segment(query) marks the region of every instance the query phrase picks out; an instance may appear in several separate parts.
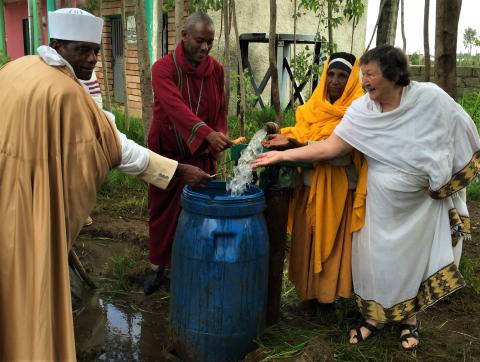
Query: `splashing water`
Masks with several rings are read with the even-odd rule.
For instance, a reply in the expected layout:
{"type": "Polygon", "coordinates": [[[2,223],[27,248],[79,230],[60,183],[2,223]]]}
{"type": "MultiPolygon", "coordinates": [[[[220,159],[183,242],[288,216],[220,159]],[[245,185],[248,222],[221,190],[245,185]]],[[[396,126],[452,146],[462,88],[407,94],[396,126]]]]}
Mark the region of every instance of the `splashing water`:
{"type": "Polygon", "coordinates": [[[258,154],[262,153],[262,148],[261,141],[266,137],[267,133],[263,128],[255,133],[248,145],[241,153],[237,166],[234,170],[234,176],[232,180],[228,181],[226,185],[227,191],[233,196],[241,196],[245,191],[247,184],[253,181],[252,169],[250,166],[250,162],[254,160],[258,154]]]}

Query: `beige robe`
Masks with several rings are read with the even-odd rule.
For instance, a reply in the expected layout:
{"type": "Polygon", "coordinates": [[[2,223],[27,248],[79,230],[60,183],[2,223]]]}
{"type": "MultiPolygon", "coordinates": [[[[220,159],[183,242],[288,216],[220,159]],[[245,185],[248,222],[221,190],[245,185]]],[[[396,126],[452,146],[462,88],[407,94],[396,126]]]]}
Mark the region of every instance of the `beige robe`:
{"type": "Polygon", "coordinates": [[[7,64],[0,72],[0,223],[0,360],[75,360],[75,350],[67,256],[72,243],[94,205],[96,192],[110,169],[120,162],[120,145],[113,126],[68,69],[48,66],[38,56],[27,56],[7,64]]]}

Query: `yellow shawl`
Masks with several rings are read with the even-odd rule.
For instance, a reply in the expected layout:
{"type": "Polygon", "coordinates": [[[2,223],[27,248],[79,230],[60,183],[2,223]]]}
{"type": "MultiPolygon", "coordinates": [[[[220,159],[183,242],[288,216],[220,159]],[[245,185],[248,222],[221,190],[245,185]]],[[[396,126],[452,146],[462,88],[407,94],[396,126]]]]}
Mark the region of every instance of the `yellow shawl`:
{"type": "MultiPolygon", "coordinates": [[[[322,272],[322,265],[331,253],[343,213],[348,191],[348,181],[344,167],[338,167],[323,163],[316,164],[312,173],[311,184],[307,212],[307,219],[314,231],[314,273],[322,272]]],[[[322,74],[320,82],[309,100],[302,106],[298,107],[296,114],[296,126],[284,128],[280,132],[288,137],[292,137],[302,142],[315,141],[328,138],[342,118],[346,110],[356,98],[363,96],[359,73],[358,59],[353,67],[342,96],[332,104],[328,101],[327,92],[327,86],[328,60],[322,74]]],[[[352,156],[355,167],[359,177],[354,203],[354,208],[352,218],[352,231],[360,229],[363,224],[366,189],[366,163],[360,153],[354,151],[352,156]]],[[[290,208],[289,224],[293,219],[292,217],[297,199],[293,199],[290,208]]]]}
{"type": "Polygon", "coordinates": [[[75,361],[75,350],[68,264],[68,252],[86,217],[94,206],[96,192],[110,169],[120,163],[121,149],[114,127],[72,74],[66,68],[50,67],[37,56],[27,56],[11,62],[0,70],[0,107],[1,111],[0,134],[0,249],[0,359],[11,361],[75,361]]]}

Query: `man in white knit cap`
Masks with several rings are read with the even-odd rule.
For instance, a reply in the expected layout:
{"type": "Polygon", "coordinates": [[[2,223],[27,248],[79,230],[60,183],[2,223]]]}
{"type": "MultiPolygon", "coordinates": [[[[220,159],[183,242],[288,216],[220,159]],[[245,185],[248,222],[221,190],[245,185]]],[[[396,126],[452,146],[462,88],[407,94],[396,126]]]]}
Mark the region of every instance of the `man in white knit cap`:
{"type": "Polygon", "coordinates": [[[100,48],[103,20],[79,9],[62,9],[48,14],[51,43],[38,49],[39,56],[26,56],[11,62],[0,70],[0,108],[2,113],[0,127],[0,217],[4,222],[0,230],[0,266],[0,360],[75,360],[75,349],[67,257],[71,246],[95,202],[96,192],[111,168],[116,167],[132,175],[136,175],[160,188],[165,188],[173,177],[179,177],[188,184],[196,186],[206,185],[210,177],[200,169],[159,156],[129,140],[117,130],[114,123],[97,105],[80,83],[79,79],[87,80],[91,77],[100,48]]]}

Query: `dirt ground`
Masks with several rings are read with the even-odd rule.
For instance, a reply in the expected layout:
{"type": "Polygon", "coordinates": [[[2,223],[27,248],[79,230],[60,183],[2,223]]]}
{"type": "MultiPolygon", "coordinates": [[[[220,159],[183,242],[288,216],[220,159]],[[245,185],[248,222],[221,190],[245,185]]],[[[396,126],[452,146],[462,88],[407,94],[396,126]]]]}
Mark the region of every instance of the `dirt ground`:
{"type": "MultiPolygon", "coordinates": [[[[246,359],[250,361],[277,360],[267,356],[269,337],[275,333],[292,333],[291,343],[295,345],[295,332],[315,329],[322,330],[327,324],[330,329],[305,343],[295,356],[287,359],[291,361],[317,361],[330,360],[353,361],[357,360],[394,361],[480,361],[480,314],[477,309],[480,304],[480,296],[471,288],[467,287],[440,302],[421,315],[421,347],[416,353],[407,355],[399,349],[397,331],[389,328],[386,331],[386,345],[378,346],[379,340],[368,342],[366,349],[345,347],[345,333],[352,320],[359,317],[351,313],[335,312],[334,320],[320,316],[313,320],[298,319],[287,302],[282,310],[282,320],[277,329],[267,330],[264,348],[256,351],[246,359]]],[[[143,320],[144,334],[142,344],[150,343],[153,347],[147,347],[144,353],[127,351],[123,354],[108,353],[109,349],[121,349],[125,343],[131,343],[132,337],[128,340],[117,340],[91,345],[91,336],[82,335],[93,326],[86,318],[76,318],[77,339],[81,333],[82,342],[77,341],[77,352],[80,344],[84,344],[78,360],[104,359],[111,360],[176,360],[166,352],[169,346],[171,336],[162,334],[158,331],[168,328],[168,290],[165,290],[154,299],[146,300],[141,291],[141,275],[138,280],[133,282],[132,292],[121,294],[120,299],[107,292],[99,294],[104,304],[108,301],[131,307],[126,313],[144,311],[145,318],[137,317],[143,320]],[[156,320],[149,331],[148,320],[156,320]],[[155,347],[163,352],[149,354],[155,347]],[[152,313],[159,315],[152,319],[152,313]],[[155,340],[155,335],[159,336],[160,340],[155,340]]],[[[106,279],[108,264],[111,259],[106,256],[98,259],[99,250],[107,244],[106,239],[122,244],[121,248],[129,245],[140,250],[148,248],[148,234],[147,221],[144,217],[93,214],[94,224],[83,230],[75,248],[80,257],[94,277],[101,280],[106,279]]],[[[480,202],[469,202],[472,231],[472,240],[465,245],[463,255],[474,261],[471,272],[475,275],[480,274],[480,202]]],[[[108,255],[115,254],[115,246],[108,245],[108,255]]]]}

